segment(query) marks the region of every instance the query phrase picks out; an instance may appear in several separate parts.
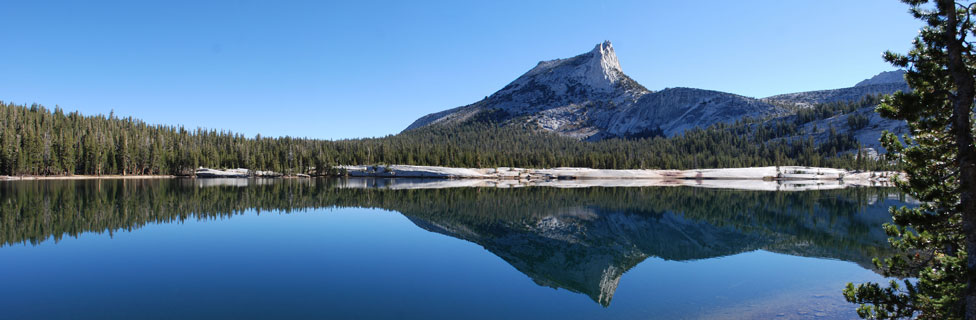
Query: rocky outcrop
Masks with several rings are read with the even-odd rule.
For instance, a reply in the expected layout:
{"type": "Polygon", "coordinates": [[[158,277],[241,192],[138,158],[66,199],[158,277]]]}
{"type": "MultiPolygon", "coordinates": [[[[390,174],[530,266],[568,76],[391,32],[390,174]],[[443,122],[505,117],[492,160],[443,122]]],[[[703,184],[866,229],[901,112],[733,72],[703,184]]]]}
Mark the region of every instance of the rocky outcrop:
{"type": "MultiPolygon", "coordinates": [[[[530,183],[492,183],[496,186],[542,185],[555,187],[594,186],[590,181],[598,180],[597,185],[631,186],[670,185],[697,185],[707,187],[723,187],[719,180],[735,180],[739,184],[763,190],[794,190],[837,188],[851,186],[884,184],[899,173],[892,172],[856,172],[843,169],[791,166],[680,170],[634,169],[615,170],[609,169],[573,168],[567,167],[543,169],[502,167],[496,168],[459,168],[428,166],[390,165],[388,166],[340,166],[350,177],[391,178],[475,179],[505,181],[525,181],[530,183]],[[653,181],[651,183],[632,183],[633,180],[653,181]],[[684,183],[680,181],[694,181],[694,183],[684,183]],[[760,181],[771,183],[754,183],[760,181]],[[790,182],[784,185],[783,181],[790,182]]],[[[425,184],[408,181],[404,189],[425,184]]]]}
{"type": "MultiPolygon", "coordinates": [[[[779,122],[794,123],[796,112],[819,104],[859,102],[868,97],[910,90],[904,78],[905,70],[883,72],[848,88],[790,93],[758,99],[717,91],[689,88],[670,88],[655,92],[648,90],[624,74],[611,42],[602,42],[589,52],[571,58],[543,61],[508,85],[482,100],[472,104],[427,115],[415,121],[405,130],[412,130],[436,124],[459,124],[471,121],[484,121],[503,126],[518,125],[590,141],[611,138],[638,138],[679,135],[691,129],[708,127],[720,123],[729,123],[745,118],[758,119],[761,123],[779,122]]],[[[837,150],[838,153],[860,153],[872,156],[886,152],[878,140],[885,129],[899,135],[909,133],[906,122],[881,118],[874,110],[875,106],[867,105],[856,111],[797,124],[796,131],[776,139],[813,139],[817,143],[829,142],[832,134],[850,135],[861,145],[862,150],[837,150]]]]}
{"type": "Polygon", "coordinates": [[[746,117],[760,118],[782,113],[783,109],[752,98],[722,92],[690,88],[671,88],[642,96],[635,104],[603,119],[594,119],[599,126],[605,128],[609,136],[629,137],[638,136],[649,130],[659,130],[664,136],[671,136],[695,128],[704,128],[720,122],[731,122],[746,117]]]}
{"type": "Polygon", "coordinates": [[[790,104],[802,107],[807,107],[821,103],[846,102],[855,102],[867,96],[874,95],[883,95],[892,94],[898,91],[909,91],[910,89],[904,78],[905,70],[898,70],[884,72],[862,81],[852,87],[828,90],[822,90],[792,93],[770,96],[762,100],[782,104],[790,104]]]}
{"type": "MultiPolygon", "coordinates": [[[[690,88],[670,88],[655,92],[649,91],[624,73],[611,43],[607,41],[597,45],[591,51],[571,58],[543,61],[500,90],[480,101],[468,105],[423,116],[405,129],[410,130],[437,124],[456,124],[471,121],[489,121],[502,125],[519,124],[585,140],[597,140],[609,138],[634,138],[677,135],[691,129],[708,127],[717,123],[729,123],[746,117],[760,119],[783,120],[797,110],[822,103],[845,102],[856,102],[867,96],[880,95],[909,90],[902,70],[884,72],[848,88],[791,93],[757,99],[723,92],[690,88]]],[[[883,129],[905,130],[904,125],[872,116],[868,127],[855,134],[862,144],[875,150],[882,150],[876,141],[883,129]]],[[[815,129],[828,127],[837,119],[809,125],[804,133],[819,137],[822,133],[815,129]]]]}
{"type": "Polygon", "coordinates": [[[855,87],[864,87],[873,85],[884,84],[905,84],[905,77],[906,71],[902,69],[897,70],[881,72],[881,73],[871,78],[862,81],[855,84],[855,87]]]}
{"type": "Polygon", "coordinates": [[[272,171],[253,171],[245,168],[229,169],[221,170],[201,167],[195,171],[195,176],[198,178],[277,178],[292,177],[307,178],[311,176],[305,174],[296,174],[289,176],[287,176],[281,173],[272,171]]]}
{"type": "Polygon", "coordinates": [[[880,95],[891,94],[898,91],[905,91],[909,90],[908,84],[903,83],[883,83],[828,90],[823,90],[793,93],[772,96],[762,99],[765,101],[792,104],[801,107],[809,107],[821,103],[846,102],[854,102],[870,95],[880,95]]]}
{"type": "MultiPolygon", "coordinates": [[[[832,132],[839,135],[845,135],[850,134],[864,148],[863,152],[869,153],[873,156],[886,151],[880,142],[882,132],[888,131],[900,136],[910,133],[906,121],[883,118],[874,110],[876,106],[867,106],[847,114],[839,115],[820,120],[812,121],[799,126],[797,134],[788,139],[803,139],[812,138],[815,142],[820,143],[828,141],[832,132]],[[866,121],[863,126],[855,129],[850,126],[851,117],[860,117],[866,121]]],[[[843,152],[856,152],[856,150],[839,150],[843,152]]]]}
{"type": "MultiPolygon", "coordinates": [[[[831,134],[846,135],[850,134],[865,149],[861,151],[873,155],[886,152],[879,141],[883,131],[889,131],[899,136],[909,133],[906,121],[882,118],[875,110],[876,105],[868,105],[849,113],[837,115],[824,119],[817,120],[802,124],[798,129],[799,133],[786,139],[802,139],[813,138],[815,142],[822,143],[828,140],[831,134]],[[859,118],[864,123],[854,128],[850,125],[853,116],[859,118]]],[[[905,70],[900,70],[884,72],[858,83],[852,87],[839,89],[814,91],[785,94],[768,97],[762,100],[781,105],[790,105],[798,109],[809,108],[822,103],[839,103],[858,102],[868,96],[875,96],[892,94],[899,91],[911,91],[904,78],[905,70]]],[[[767,122],[785,121],[789,122],[793,121],[792,115],[788,114],[782,117],[770,118],[767,122]]],[[[842,152],[858,152],[855,150],[838,150],[842,152]]]]}
{"type": "Polygon", "coordinates": [[[591,51],[571,58],[543,61],[508,85],[481,101],[468,105],[427,115],[417,120],[405,130],[411,130],[434,124],[460,123],[467,121],[490,120],[504,125],[512,123],[529,124],[540,129],[578,138],[594,140],[612,137],[636,137],[660,134],[673,135],[695,127],[704,127],[720,122],[730,122],[747,116],[758,117],[782,112],[781,108],[755,99],[722,92],[687,88],[666,89],[659,92],[651,92],[624,74],[611,43],[607,41],[597,45],[591,51]]]}
{"type": "Polygon", "coordinates": [[[195,172],[196,177],[201,178],[248,178],[250,175],[250,170],[241,168],[235,169],[220,170],[200,167],[195,172]]]}

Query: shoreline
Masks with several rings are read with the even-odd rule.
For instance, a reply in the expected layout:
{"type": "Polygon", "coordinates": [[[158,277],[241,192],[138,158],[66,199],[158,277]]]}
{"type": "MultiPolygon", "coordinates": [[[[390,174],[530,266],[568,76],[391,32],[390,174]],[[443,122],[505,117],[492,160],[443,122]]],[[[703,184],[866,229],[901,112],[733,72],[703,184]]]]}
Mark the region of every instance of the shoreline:
{"type": "Polygon", "coordinates": [[[537,181],[560,180],[745,180],[780,181],[834,181],[857,182],[890,182],[892,178],[902,176],[901,172],[885,171],[850,171],[842,169],[818,167],[785,166],[675,170],[655,169],[599,169],[572,167],[563,167],[540,169],[501,167],[497,168],[461,168],[430,166],[391,165],[387,166],[341,166],[337,167],[347,171],[349,177],[386,178],[478,179],[499,180],[533,180],[537,181]]]}
{"type": "Polygon", "coordinates": [[[801,191],[842,189],[854,187],[892,187],[891,182],[851,181],[825,180],[782,180],[784,181],[729,179],[693,180],[689,179],[668,180],[652,179],[593,179],[571,180],[514,180],[492,179],[452,179],[352,177],[342,180],[338,186],[340,188],[365,189],[390,189],[394,190],[468,188],[507,188],[542,187],[566,189],[599,187],[604,188],[613,188],[620,187],[629,188],[658,187],[690,187],[712,189],[723,189],[757,191],[801,191]]]}
{"type": "Polygon", "coordinates": [[[186,178],[194,178],[189,176],[163,175],[82,175],[60,176],[39,176],[25,175],[23,176],[0,176],[0,181],[26,181],[49,180],[102,180],[125,179],[163,179],[186,178]]]}
{"type": "MultiPolygon", "coordinates": [[[[847,183],[864,184],[888,183],[895,177],[902,176],[900,172],[885,171],[881,172],[870,171],[862,172],[834,168],[786,166],[676,170],[654,169],[598,169],[574,167],[564,167],[540,169],[503,167],[493,168],[465,168],[430,166],[397,165],[379,166],[337,166],[346,171],[346,177],[355,178],[400,178],[446,180],[468,179],[479,180],[544,181],[601,180],[635,180],[668,181],[679,184],[681,180],[690,181],[725,180],[780,181],[839,181],[847,183]]],[[[192,176],[162,175],[96,175],[46,176],[26,176],[0,176],[0,181],[65,180],[151,179],[215,179],[210,177],[203,178],[192,176]]],[[[270,179],[287,178],[293,177],[276,177],[270,179]]]]}

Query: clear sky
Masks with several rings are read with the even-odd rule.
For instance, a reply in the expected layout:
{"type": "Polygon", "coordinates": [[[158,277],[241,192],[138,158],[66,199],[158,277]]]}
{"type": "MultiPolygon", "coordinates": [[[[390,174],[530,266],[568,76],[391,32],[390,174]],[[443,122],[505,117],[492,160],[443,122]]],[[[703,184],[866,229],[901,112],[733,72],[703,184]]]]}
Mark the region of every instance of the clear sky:
{"type": "Polygon", "coordinates": [[[0,2],[0,100],[18,103],[38,103],[91,114],[108,113],[145,119],[148,123],[225,129],[250,135],[289,136],[335,139],[396,134],[421,115],[474,102],[498,90],[540,61],[582,54],[604,40],[612,40],[624,72],[651,90],[673,87],[695,87],[758,97],[791,92],[846,87],[892,67],[880,60],[883,50],[906,51],[920,24],[909,16],[905,5],[895,0],[599,1],[293,1],[77,1],[9,0],[0,2]]]}

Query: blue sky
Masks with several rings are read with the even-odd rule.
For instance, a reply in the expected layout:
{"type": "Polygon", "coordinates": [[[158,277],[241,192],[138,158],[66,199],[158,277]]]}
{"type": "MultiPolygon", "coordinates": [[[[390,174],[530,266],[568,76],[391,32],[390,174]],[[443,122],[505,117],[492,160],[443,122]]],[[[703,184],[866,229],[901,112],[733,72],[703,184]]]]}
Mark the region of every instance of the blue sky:
{"type": "Polygon", "coordinates": [[[38,103],[91,114],[113,112],[142,119],[150,123],[233,130],[249,135],[290,136],[335,139],[395,134],[421,115],[474,102],[506,85],[541,60],[568,57],[591,50],[599,41],[612,40],[624,72],[648,88],[695,87],[758,97],[790,92],[846,87],[892,67],[880,60],[883,50],[906,51],[920,24],[911,18],[905,5],[895,0],[605,1],[390,1],[42,1],[13,0],[0,2],[0,47],[0,100],[18,103],[38,103]]]}

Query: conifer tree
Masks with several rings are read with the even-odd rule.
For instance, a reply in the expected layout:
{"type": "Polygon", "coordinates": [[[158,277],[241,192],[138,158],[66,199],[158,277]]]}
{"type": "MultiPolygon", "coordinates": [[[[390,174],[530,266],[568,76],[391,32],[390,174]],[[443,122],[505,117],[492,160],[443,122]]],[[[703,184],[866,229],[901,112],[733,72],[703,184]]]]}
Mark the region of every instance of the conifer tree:
{"type": "Polygon", "coordinates": [[[914,280],[892,281],[884,287],[876,283],[848,284],[844,292],[848,301],[861,304],[857,311],[861,317],[872,318],[976,319],[976,149],[973,144],[974,69],[973,48],[968,39],[975,31],[971,18],[975,11],[972,3],[959,4],[951,0],[920,0],[905,0],[911,7],[912,14],[926,23],[914,41],[912,49],[905,55],[886,52],[885,59],[894,65],[908,69],[906,80],[914,91],[897,93],[879,106],[878,111],[885,117],[908,120],[911,135],[900,138],[886,132],[881,141],[902,166],[908,178],[898,182],[898,186],[922,203],[918,208],[892,208],[894,223],[885,226],[893,245],[901,254],[876,262],[886,276],[910,278],[914,280]]]}

